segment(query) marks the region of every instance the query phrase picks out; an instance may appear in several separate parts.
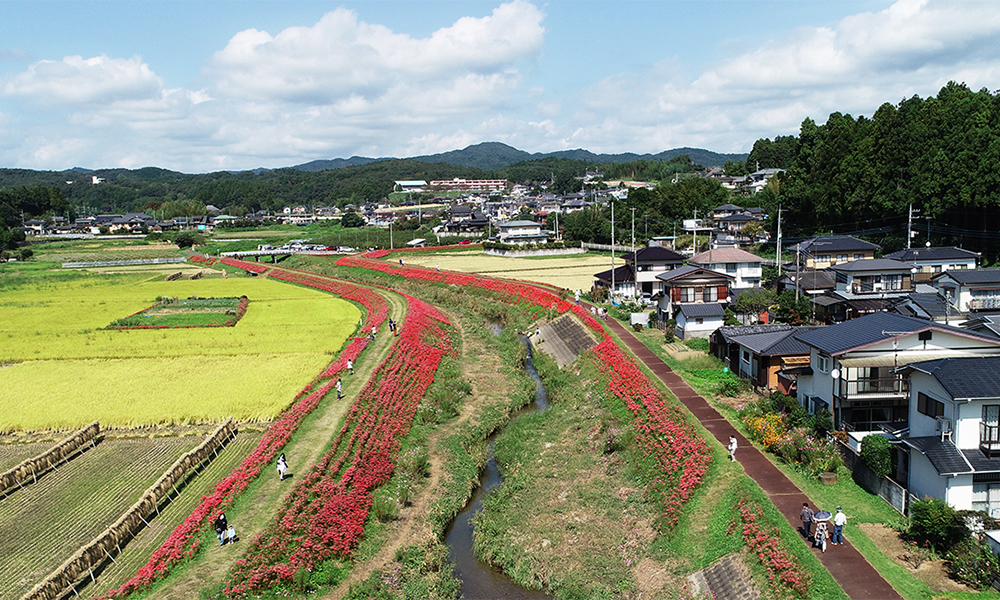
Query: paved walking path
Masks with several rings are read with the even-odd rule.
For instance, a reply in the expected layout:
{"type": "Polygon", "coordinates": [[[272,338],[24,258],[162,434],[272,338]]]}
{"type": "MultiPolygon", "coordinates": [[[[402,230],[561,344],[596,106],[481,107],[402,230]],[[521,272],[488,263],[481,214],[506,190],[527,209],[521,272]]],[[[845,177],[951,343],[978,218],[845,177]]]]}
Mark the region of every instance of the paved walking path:
{"type": "MultiPolygon", "coordinates": [[[[749,476],[755,480],[794,528],[802,526],[799,516],[803,502],[816,505],[702,397],[695,392],[687,383],[618,321],[609,318],[606,322],[638,359],[644,363],[724,446],[728,445],[729,435],[735,435],[738,441],[737,458],[749,476]]],[[[829,547],[825,554],[816,549],[812,550],[848,596],[853,600],[902,600],[901,596],[888,583],[846,539],[843,546],[829,547]]]]}

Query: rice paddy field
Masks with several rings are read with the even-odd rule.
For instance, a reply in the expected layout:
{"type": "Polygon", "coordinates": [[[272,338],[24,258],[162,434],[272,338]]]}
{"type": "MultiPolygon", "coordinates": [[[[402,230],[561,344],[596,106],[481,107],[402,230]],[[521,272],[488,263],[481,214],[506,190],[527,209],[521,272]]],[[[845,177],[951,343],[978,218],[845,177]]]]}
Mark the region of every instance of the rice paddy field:
{"type": "Polygon", "coordinates": [[[362,312],[355,306],[328,294],[262,278],[243,278],[164,281],[163,275],[150,273],[108,274],[49,272],[26,274],[6,273],[0,279],[0,366],[0,431],[77,428],[97,418],[104,427],[215,421],[230,416],[243,421],[269,420],[287,406],[296,394],[324,368],[354,332],[362,312]],[[110,323],[151,306],[157,297],[238,297],[244,295],[251,299],[246,314],[235,327],[137,330],[102,330],[110,323]]]}
{"type": "MultiPolygon", "coordinates": [[[[408,264],[469,273],[474,273],[501,278],[527,280],[557,286],[561,288],[586,291],[591,289],[595,273],[610,269],[610,256],[590,253],[565,256],[518,258],[486,255],[480,248],[462,252],[410,252],[390,255],[386,260],[396,263],[400,257],[408,264]]],[[[619,257],[615,266],[620,266],[624,264],[619,257]]]]}

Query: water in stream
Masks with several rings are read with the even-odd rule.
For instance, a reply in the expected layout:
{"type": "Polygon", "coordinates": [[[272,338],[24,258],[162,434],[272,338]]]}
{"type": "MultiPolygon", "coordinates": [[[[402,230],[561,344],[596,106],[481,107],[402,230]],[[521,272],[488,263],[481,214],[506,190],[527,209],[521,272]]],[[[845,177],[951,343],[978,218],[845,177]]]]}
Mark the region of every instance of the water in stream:
{"type": "MultiPolygon", "coordinates": [[[[458,515],[446,532],[445,543],[449,546],[451,559],[455,566],[455,574],[462,583],[460,592],[468,600],[491,598],[500,599],[532,600],[550,597],[540,591],[526,590],[520,587],[498,569],[477,560],[473,548],[473,517],[481,510],[483,499],[490,490],[496,488],[502,481],[493,453],[493,442],[499,432],[495,432],[489,437],[488,459],[480,477],[480,485],[465,508],[458,515]]],[[[543,411],[548,408],[546,393],[532,361],[532,348],[527,338],[521,338],[527,347],[525,368],[536,384],[536,396],[533,402],[515,413],[512,418],[531,412],[543,411]]]]}

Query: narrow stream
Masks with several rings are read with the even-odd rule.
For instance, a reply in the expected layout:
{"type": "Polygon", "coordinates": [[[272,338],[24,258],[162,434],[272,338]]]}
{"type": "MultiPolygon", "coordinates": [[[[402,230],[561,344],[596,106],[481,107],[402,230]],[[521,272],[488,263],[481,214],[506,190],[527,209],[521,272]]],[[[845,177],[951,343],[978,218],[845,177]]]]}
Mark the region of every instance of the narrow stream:
{"type": "MultiPolygon", "coordinates": [[[[520,600],[532,600],[550,597],[540,591],[526,590],[520,587],[498,569],[477,560],[473,548],[473,517],[481,510],[484,497],[491,490],[497,487],[502,481],[493,453],[494,440],[500,431],[496,431],[488,439],[488,459],[480,476],[480,485],[465,508],[457,516],[446,532],[445,543],[449,546],[451,559],[455,566],[456,577],[461,581],[461,592],[464,598],[471,600],[485,598],[520,600]]],[[[525,369],[536,382],[536,400],[513,414],[512,419],[526,413],[542,411],[548,409],[547,394],[532,362],[532,349],[528,338],[522,337],[522,341],[527,347],[525,369]]]]}

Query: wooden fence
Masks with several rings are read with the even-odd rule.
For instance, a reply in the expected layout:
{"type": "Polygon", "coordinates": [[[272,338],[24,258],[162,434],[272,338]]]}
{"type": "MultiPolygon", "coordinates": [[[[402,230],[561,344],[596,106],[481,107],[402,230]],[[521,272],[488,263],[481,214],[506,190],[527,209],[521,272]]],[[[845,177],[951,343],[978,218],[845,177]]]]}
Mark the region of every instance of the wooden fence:
{"type": "Polygon", "coordinates": [[[106,561],[121,553],[121,548],[159,512],[159,504],[172,493],[179,494],[176,487],[192,469],[218,455],[218,449],[235,435],[231,417],[205,439],[201,444],[181,457],[149,488],[145,491],[137,502],[103,532],[79,550],[22,597],[22,600],[49,600],[60,597],[74,583],[89,576],[92,582],[96,583],[94,569],[106,561]]]}
{"type": "Polygon", "coordinates": [[[40,475],[54,468],[60,463],[66,461],[77,453],[89,442],[93,446],[93,441],[100,431],[99,423],[94,421],[40,455],[26,460],[0,475],[0,494],[6,494],[8,490],[16,486],[20,487],[29,481],[34,483],[40,475]]]}

